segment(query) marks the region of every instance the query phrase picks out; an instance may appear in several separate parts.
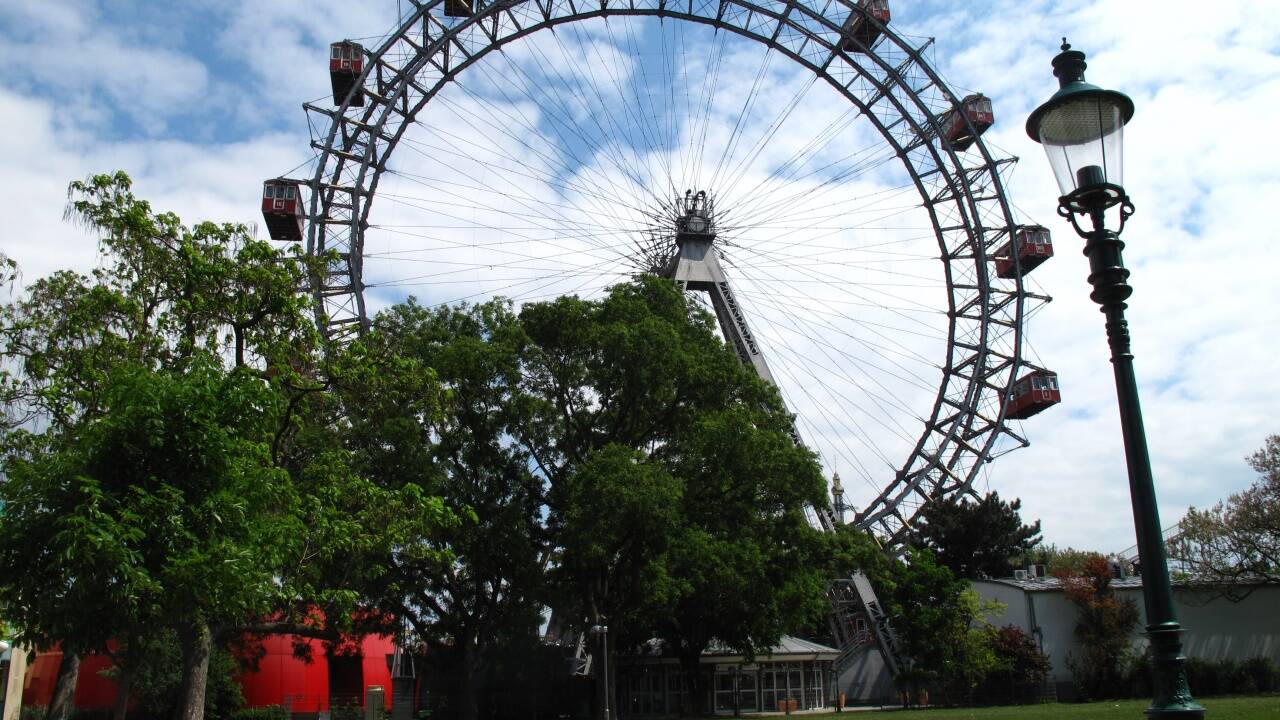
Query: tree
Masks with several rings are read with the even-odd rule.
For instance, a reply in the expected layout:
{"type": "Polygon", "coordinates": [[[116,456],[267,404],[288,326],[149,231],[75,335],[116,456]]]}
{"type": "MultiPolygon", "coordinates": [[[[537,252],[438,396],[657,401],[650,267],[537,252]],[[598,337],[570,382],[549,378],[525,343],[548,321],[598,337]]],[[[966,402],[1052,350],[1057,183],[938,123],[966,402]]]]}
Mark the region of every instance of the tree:
{"type": "Polygon", "coordinates": [[[988,630],[989,641],[995,658],[995,665],[979,685],[978,694],[985,702],[1012,703],[1035,702],[1039,697],[1039,691],[1052,668],[1050,659],[1040,648],[1033,637],[1014,624],[988,630]]]}
{"type": "Polygon", "coordinates": [[[1093,555],[1084,561],[1080,570],[1064,572],[1059,575],[1065,596],[1077,607],[1079,614],[1074,633],[1080,644],[1080,656],[1067,660],[1084,699],[1122,696],[1122,665],[1132,646],[1132,637],[1139,620],[1138,608],[1132,599],[1118,596],[1111,586],[1112,574],[1110,562],[1100,555],[1093,555]]]}
{"type": "Polygon", "coordinates": [[[920,520],[911,542],[934,552],[937,560],[959,577],[974,579],[985,577],[1004,577],[1011,574],[1011,559],[1023,555],[1040,542],[1040,521],[1025,526],[1018,514],[1022,504],[1018,498],[1006,504],[994,490],[976,502],[966,497],[937,500],[926,505],[921,514],[920,520]]]}
{"type": "MultiPolygon", "coordinates": [[[[282,434],[296,418],[289,412],[298,375],[289,368],[317,345],[308,302],[297,293],[308,271],[300,258],[251,239],[242,226],[203,223],[190,228],[133,195],[128,177],[121,172],[72,183],[68,215],[99,233],[102,265],[88,276],[65,271],[37,281],[20,297],[0,310],[0,352],[6,361],[0,380],[8,420],[3,437],[5,522],[0,527],[0,612],[16,621],[20,640],[41,648],[60,642],[67,654],[104,649],[112,637],[136,648],[147,633],[170,628],[183,643],[182,719],[202,717],[209,656],[216,631],[271,613],[275,598],[295,596],[291,571],[306,555],[300,498],[277,462],[282,434]]],[[[127,691],[132,663],[122,662],[122,691],[127,691]]]]}
{"type": "MultiPolygon", "coordinates": [[[[698,308],[670,281],[646,277],[613,288],[599,302],[568,298],[524,306],[519,319],[532,342],[525,382],[535,411],[518,435],[547,483],[550,530],[556,561],[552,576],[558,587],[557,609],[582,629],[607,623],[611,643],[636,644],[660,635],[679,654],[689,676],[692,700],[701,701],[700,653],[714,639],[747,654],[775,643],[784,630],[810,622],[822,606],[827,575],[822,566],[823,538],[804,521],[804,506],[825,503],[824,486],[812,454],[790,441],[791,421],[774,389],[745,367],[716,334],[712,317],[698,308]]],[[[605,689],[597,688],[598,710],[605,689]]]]}
{"type": "Polygon", "coordinates": [[[541,483],[532,473],[527,452],[513,438],[528,405],[519,386],[526,339],[508,305],[498,300],[478,306],[428,309],[411,300],[379,314],[370,333],[347,350],[335,370],[335,391],[342,405],[341,440],[354,473],[376,486],[380,492],[400,498],[395,543],[380,546],[357,562],[379,572],[362,583],[363,592],[384,611],[411,624],[439,671],[457,675],[456,711],[463,720],[476,718],[481,678],[502,645],[514,637],[533,637],[538,625],[544,573],[541,483]],[[440,505],[423,502],[439,497],[440,505]]]}
{"type": "Polygon", "coordinates": [[[1190,509],[1180,524],[1181,536],[1169,544],[1170,556],[1183,563],[1190,577],[1214,587],[1217,592],[1233,601],[1240,601],[1261,583],[1280,581],[1280,435],[1271,435],[1257,452],[1245,460],[1259,475],[1251,487],[1205,510],[1190,509]]]}
{"type": "Polygon", "coordinates": [[[926,550],[917,548],[909,551],[904,560],[890,565],[886,577],[878,578],[877,587],[887,589],[890,622],[899,638],[903,652],[911,659],[911,665],[897,680],[907,698],[916,689],[942,679],[964,693],[973,688],[997,665],[983,617],[996,609],[983,603],[967,581],[957,577],[926,550]]]}

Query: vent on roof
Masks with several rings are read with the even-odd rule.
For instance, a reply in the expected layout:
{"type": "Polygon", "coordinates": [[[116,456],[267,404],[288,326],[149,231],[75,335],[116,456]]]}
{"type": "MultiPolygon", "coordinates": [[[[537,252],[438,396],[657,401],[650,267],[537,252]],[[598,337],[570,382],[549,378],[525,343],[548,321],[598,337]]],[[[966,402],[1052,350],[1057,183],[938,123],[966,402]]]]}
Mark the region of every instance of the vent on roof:
{"type": "Polygon", "coordinates": [[[1017,580],[1028,580],[1028,572],[1024,569],[1018,569],[1014,571],[1014,578],[1017,580]]]}

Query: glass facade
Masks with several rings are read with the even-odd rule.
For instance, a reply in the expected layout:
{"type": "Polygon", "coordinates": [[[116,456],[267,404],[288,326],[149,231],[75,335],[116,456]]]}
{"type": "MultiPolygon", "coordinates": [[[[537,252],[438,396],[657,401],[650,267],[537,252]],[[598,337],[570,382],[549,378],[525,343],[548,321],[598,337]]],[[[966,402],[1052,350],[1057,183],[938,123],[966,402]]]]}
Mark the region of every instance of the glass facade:
{"type": "MultiPolygon", "coordinates": [[[[749,713],[766,711],[797,710],[829,707],[831,694],[829,683],[832,660],[812,660],[789,662],[778,660],[751,664],[737,663],[704,664],[706,699],[706,707],[718,714],[749,713]]],[[[673,661],[627,664],[621,668],[618,686],[620,707],[626,715],[638,717],[679,714],[688,692],[686,678],[679,665],[673,661]]]]}

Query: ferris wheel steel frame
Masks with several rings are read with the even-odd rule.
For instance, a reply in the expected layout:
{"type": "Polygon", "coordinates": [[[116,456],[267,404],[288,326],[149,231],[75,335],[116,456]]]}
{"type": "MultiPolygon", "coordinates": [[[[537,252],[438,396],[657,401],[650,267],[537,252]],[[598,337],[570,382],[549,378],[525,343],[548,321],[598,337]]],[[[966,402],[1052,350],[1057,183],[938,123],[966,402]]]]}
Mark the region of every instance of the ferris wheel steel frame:
{"type": "Polygon", "coordinates": [[[467,18],[442,18],[445,0],[411,1],[412,9],[377,48],[366,49],[365,70],[354,86],[364,93],[365,107],[352,106],[353,93],[337,109],[306,103],[305,111],[328,122],[328,133],[311,141],[318,154],[314,176],[299,181],[311,188],[306,237],[306,253],[329,259],[310,281],[321,329],[333,340],[360,334],[368,323],[363,292],[363,237],[378,184],[394,148],[430,100],[454,77],[493,50],[538,31],[565,23],[618,16],[646,16],[705,24],[761,42],[822,78],[861,112],[900,159],[917,190],[937,238],[948,292],[947,353],[938,394],[913,450],[875,499],[853,518],[856,525],[875,533],[886,547],[898,547],[924,503],[956,493],[970,493],[982,463],[991,459],[1001,435],[1024,447],[1028,441],[1004,423],[1004,401],[1023,366],[1022,327],[1028,301],[1049,299],[1025,290],[1020,268],[1009,281],[996,278],[990,252],[1012,238],[1019,228],[1004,193],[1002,175],[1016,159],[994,157],[980,137],[962,153],[940,138],[942,117],[949,110],[960,112],[960,102],[923,56],[933,39],[915,46],[847,0],[817,2],[738,0],[503,0],[479,7],[467,18]],[[880,38],[857,53],[841,49],[851,38],[844,30],[853,12],[881,30],[880,38]]]}

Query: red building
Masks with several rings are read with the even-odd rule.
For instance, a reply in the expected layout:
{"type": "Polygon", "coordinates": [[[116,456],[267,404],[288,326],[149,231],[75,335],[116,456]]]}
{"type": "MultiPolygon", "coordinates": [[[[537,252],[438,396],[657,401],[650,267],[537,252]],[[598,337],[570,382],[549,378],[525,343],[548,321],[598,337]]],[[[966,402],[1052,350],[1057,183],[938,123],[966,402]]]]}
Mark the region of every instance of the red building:
{"type": "MultiPolygon", "coordinates": [[[[366,636],[350,653],[327,654],[322,641],[298,638],[298,642],[308,645],[312,654],[310,662],[294,656],[294,636],[275,635],[262,639],[264,653],[256,670],[243,673],[239,679],[246,707],[281,705],[292,713],[313,714],[329,711],[333,706],[363,706],[368,686],[381,686],[384,690],[384,702],[387,710],[391,710],[393,698],[391,665],[394,649],[393,639],[386,636],[366,636]]],[[[102,671],[111,667],[110,659],[100,654],[82,658],[76,686],[74,704],[77,709],[102,709],[114,706],[117,689],[115,680],[102,676],[102,671]]],[[[50,703],[62,654],[60,650],[40,653],[27,669],[23,693],[23,706],[46,706],[50,703]]]]}

